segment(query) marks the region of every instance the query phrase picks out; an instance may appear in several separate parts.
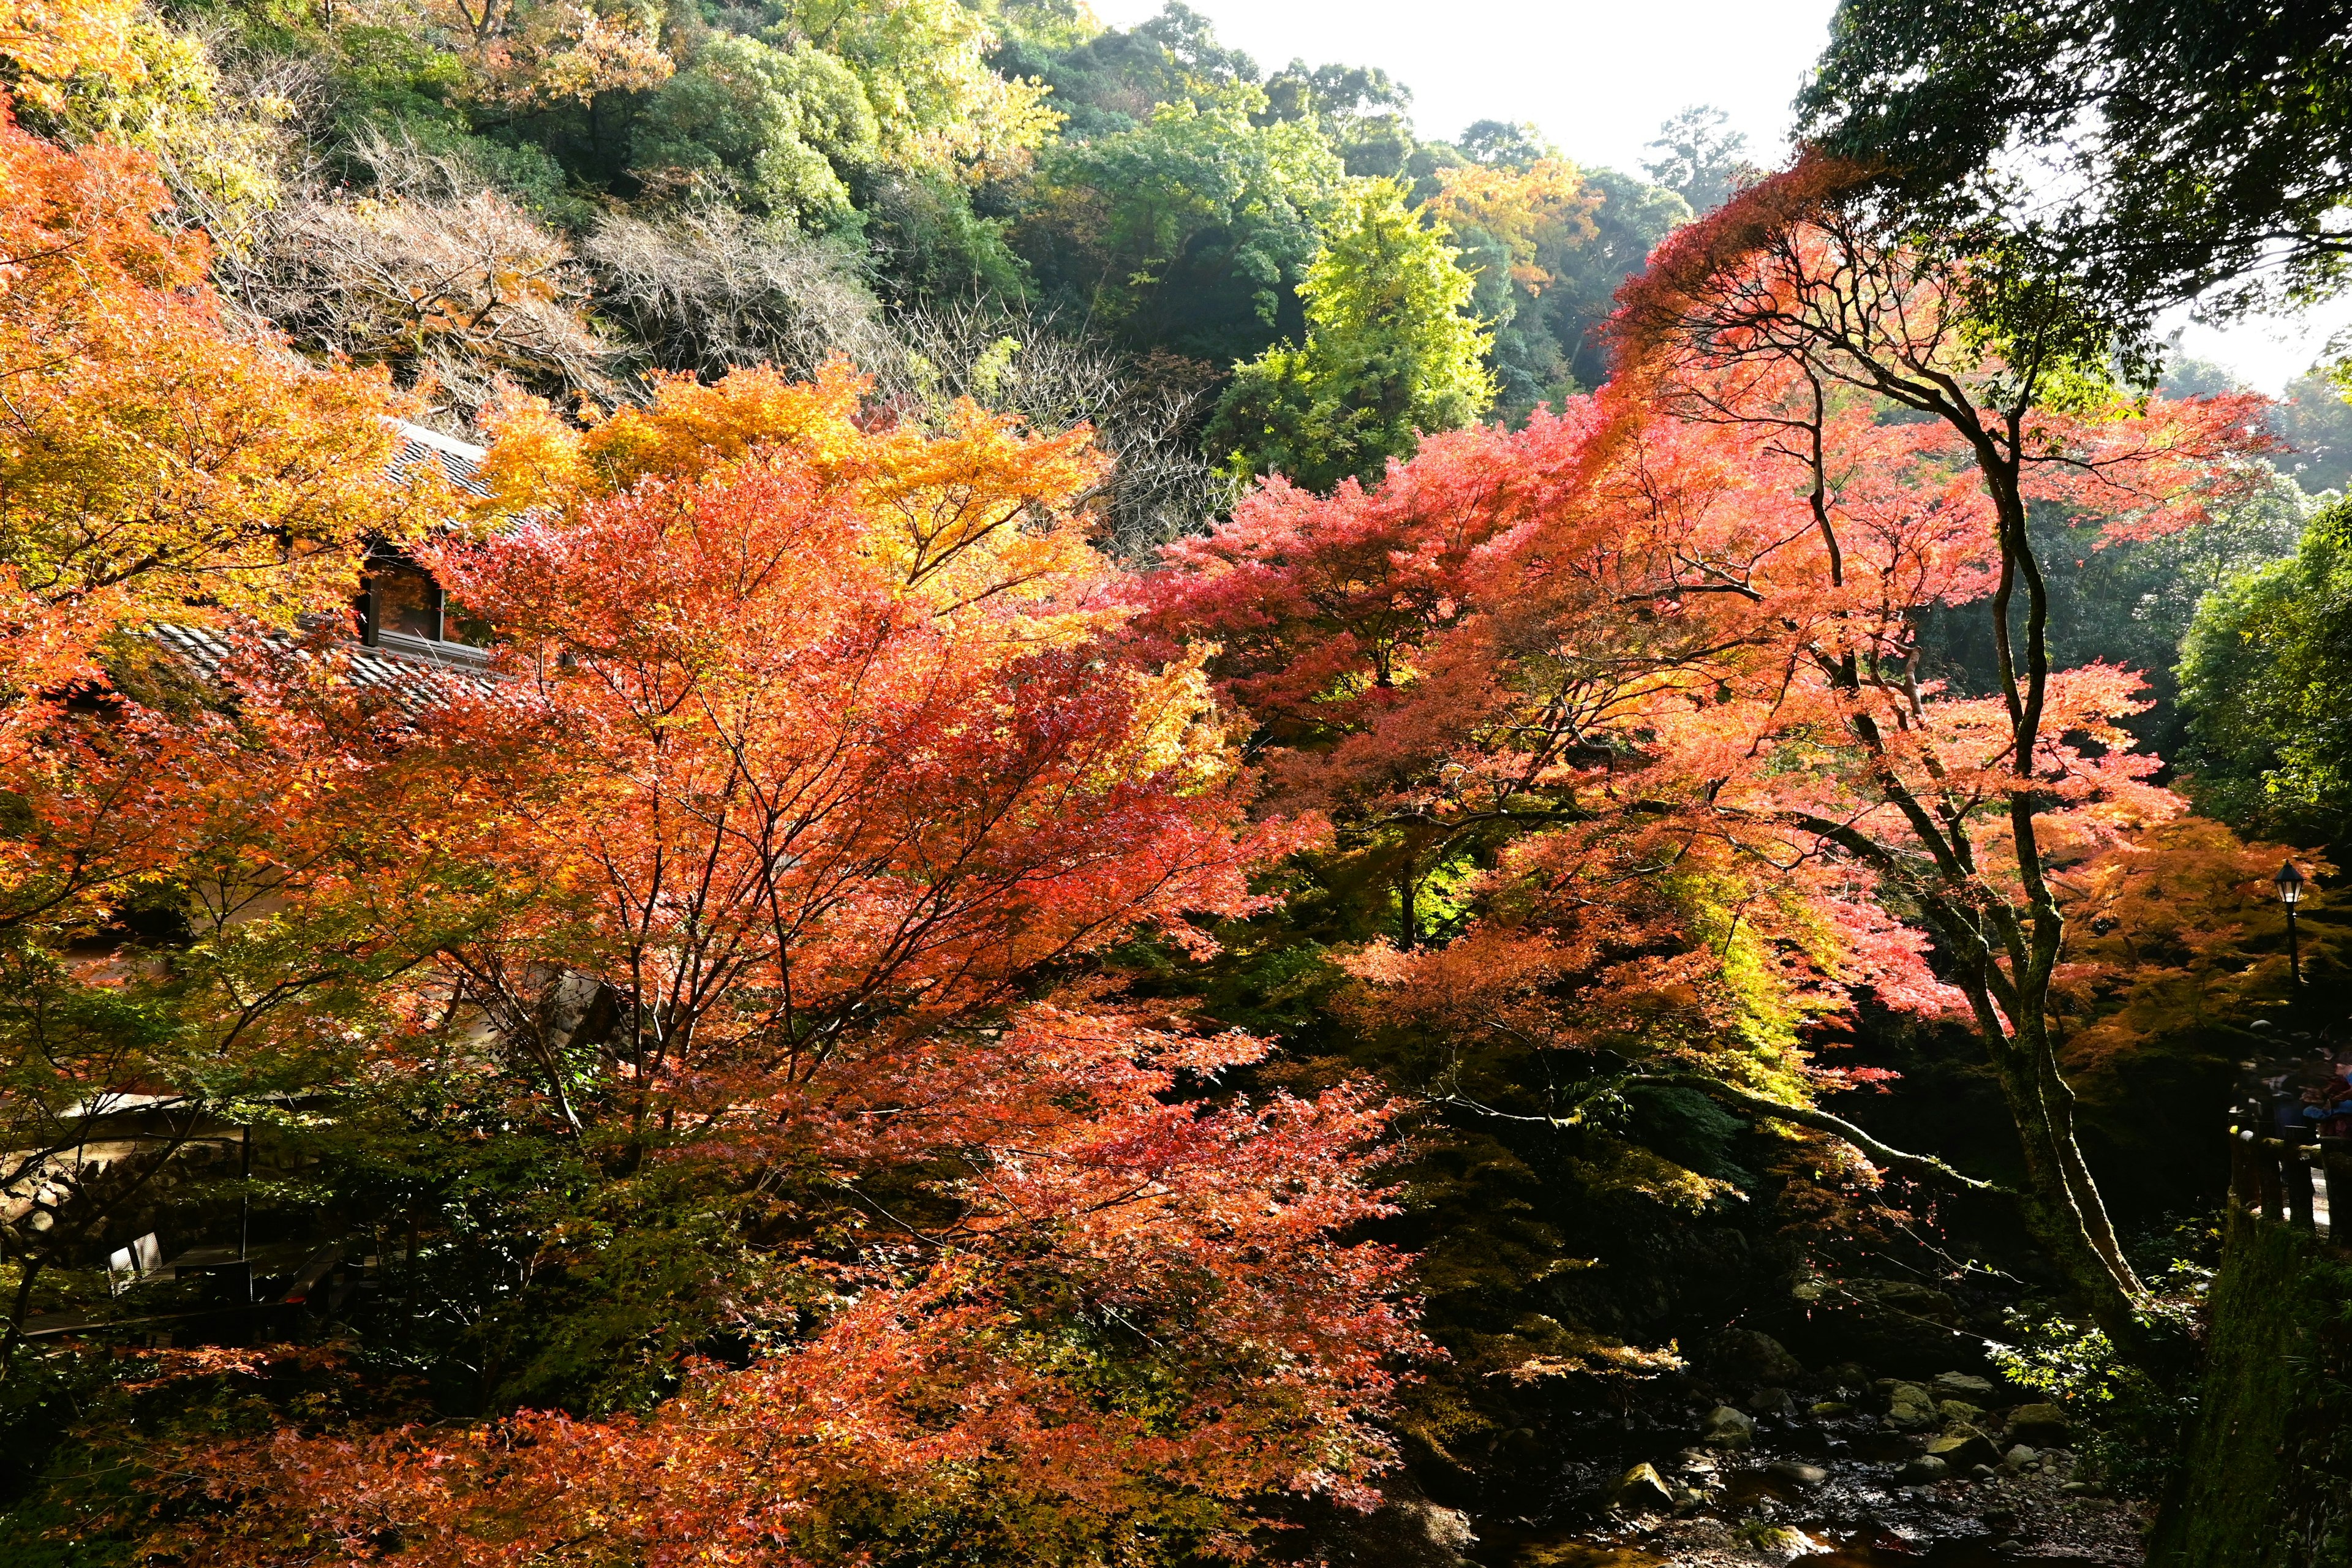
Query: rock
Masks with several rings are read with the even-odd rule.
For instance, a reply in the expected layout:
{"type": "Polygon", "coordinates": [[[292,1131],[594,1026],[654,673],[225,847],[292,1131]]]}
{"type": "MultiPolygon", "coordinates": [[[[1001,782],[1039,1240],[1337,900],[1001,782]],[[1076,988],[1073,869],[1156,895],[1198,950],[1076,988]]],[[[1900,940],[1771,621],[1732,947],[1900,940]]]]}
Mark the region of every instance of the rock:
{"type": "Polygon", "coordinates": [[[1760,1415],[1768,1414],[1787,1416],[1794,1414],[1793,1400],[1785,1389],[1776,1387],[1760,1390],[1749,1397],[1747,1403],[1749,1410],[1760,1415]]]}
{"type": "Polygon", "coordinates": [[[1633,1467],[1612,1488],[1612,1500],[1618,1507],[1632,1511],[1672,1508],[1677,1500],[1653,1465],[1645,1462],[1633,1467]]]}
{"type": "Polygon", "coordinates": [[[1944,1459],[1932,1456],[1921,1456],[1907,1461],[1898,1474],[1898,1479],[1906,1484],[1916,1485],[1931,1483],[1945,1479],[1949,1468],[1944,1459]]]}
{"type": "Polygon", "coordinates": [[[1994,1479],[1998,1472],[1990,1466],[1979,1464],[1971,1468],[1969,1472],[1970,1479],[1981,1482],[1994,1479]]]}
{"type": "Polygon", "coordinates": [[[2030,1465],[2038,1465],[2039,1456],[2035,1449],[2021,1444],[2011,1447],[2003,1457],[2003,1463],[2021,1468],[2030,1465]]]}
{"type": "Polygon", "coordinates": [[[1815,1403],[1809,1407],[1809,1413],[1815,1417],[1833,1418],[1848,1416],[1853,1414],[1853,1406],[1841,1401],[1831,1400],[1815,1403]]]}
{"type": "Polygon", "coordinates": [[[1804,1488],[1811,1488],[1824,1483],[1829,1478],[1829,1472],[1822,1467],[1793,1460],[1780,1460],[1766,1467],[1769,1473],[1804,1488]]]}
{"type": "Polygon", "coordinates": [[[1940,1396],[1952,1399],[1977,1400],[1990,1397],[1993,1392],[1993,1385],[1984,1378],[1957,1372],[1944,1372],[1934,1378],[1932,1386],[1940,1396]]]}
{"type": "Polygon", "coordinates": [[[1801,1531],[1787,1525],[1776,1525],[1757,1530],[1748,1542],[1751,1553],[1770,1562],[1785,1564],[1817,1554],[1822,1550],[1822,1545],[1801,1531]]]}
{"type": "Polygon", "coordinates": [[[2096,1496],[2099,1489],[2088,1483],[2077,1481],[2069,1481],[2062,1485],[2060,1489],[2062,1494],[2072,1497],[2096,1496]]]}
{"type": "Polygon", "coordinates": [[[1781,1387],[1803,1377],[1804,1367],[1779,1341],[1757,1331],[1732,1329],[1718,1333],[1707,1343],[1702,1359],[1708,1370],[1731,1382],[1781,1387]]]}
{"type": "Polygon", "coordinates": [[[1339,1510],[1319,1549],[1332,1562],[1379,1563],[1385,1568],[1476,1568],[1465,1554],[1475,1546],[1477,1539],[1465,1512],[1437,1504],[1420,1493],[1407,1475],[1392,1476],[1380,1507],[1369,1516],[1339,1510]]]}
{"type": "Polygon", "coordinates": [[[1937,1414],[1948,1426],[1957,1424],[1974,1427],[1986,1425],[1984,1407],[1956,1399],[1943,1399],[1937,1403],[1937,1414]]]}
{"type": "Polygon", "coordinates": [[[1465,1511],[1424,1501],[1413,1511],[1419,1522],[1423,1537],[1434,1548],[1459,1557],[1478,1542],[1468,1515],[1465,1511]]]}
{"type": "Polygon", "coordinates": [[[1834,1363],[1825,1368],[1822,1375],[1832,1384],[1844,1388],[1859,1391],[1869,1387],[1873,1382],[1869,1369],[1858,1363],[1849,1361],[1834,1363]]]}
{"type": "Polygon", "coordinates": [[[1752,1443],[1756,1423],[1748,1414],[1727,1405],[1719,1405],[1708,1413],[1704,1421],[1704,1440],[1711,1446],[1728,1447],[1744,1447],[1752,1443]]]}
{"type": "Polygon", "coordinates": [[[1929,1392],[1920,1384],[1897,1382],[1889,1392],[1889,1418],[1898,1428],[1908,1430],[1920,1429],[1936,1425],[1940,1417],[1929,1392]]]}
{"type": "Polygon", "coordinates": [[[2044,1403],[2016,1406],[2008,1413],[2005,1435],[2012,1443],[2022,1443],[2036,1447],[2050,1447],[2063,1441],[2072,1424],[2063,1411],[2056,1405],[2044,1403]]]}
{"type": "Polygon", "coordinates": [[[1971,1428],[1961,1428],[1932,1438],[1927,1445],[1927,1455],[1942,1459],[1951,1468],[1963,1470],[1980,1466],[1989,1468],[2000,1460],[2000,1451],[1987,1436],[1971,1428]]]}

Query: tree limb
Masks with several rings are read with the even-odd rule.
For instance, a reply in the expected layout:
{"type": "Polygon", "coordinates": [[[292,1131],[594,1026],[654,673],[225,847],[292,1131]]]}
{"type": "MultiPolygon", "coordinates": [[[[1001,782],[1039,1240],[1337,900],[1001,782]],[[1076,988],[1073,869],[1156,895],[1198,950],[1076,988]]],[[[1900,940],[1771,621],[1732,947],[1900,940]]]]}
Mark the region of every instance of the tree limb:
{"type": "Polygon", "coordinates": [[[1639,1074],[1623,1080],[1626,1087],[1646,1086],[1683,1088],[1703,1093],[1758,1115],[1766,1116],[1829,1132],[1848,1142],[1874,1161],[1915,1176],[1941,1182],[1970,1192],[2008,1195],[2012,1189],[1968,1177],[1934,1156],[1911,1153],[1892,1148],[1849,1121],[1822,1110],[1782,1104],[1696,1074],[1639,1074]]]}

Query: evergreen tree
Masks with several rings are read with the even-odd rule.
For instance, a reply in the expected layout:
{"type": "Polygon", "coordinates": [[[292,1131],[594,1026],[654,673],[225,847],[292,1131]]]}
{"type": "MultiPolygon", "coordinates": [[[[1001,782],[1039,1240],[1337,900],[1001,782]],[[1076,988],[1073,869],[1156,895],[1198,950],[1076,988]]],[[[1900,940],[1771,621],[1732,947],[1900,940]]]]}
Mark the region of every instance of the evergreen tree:
{"type": "Polygon", "coordinates": [[[1475,422],[1492,405],[1496,388],[1482,360],[1492,341],[1486,324],[1465,313],[1475,282],[1460,266],[1444,224],[1426,226],[1407,207],[1404,185],[1386,180],[1367,182],[1349,195],[1300,287],[1308,326],[1303,348],[1286,342],[1239,366],[1210,429],[1210,446],[1238,475],[1279,472],[1306,488],[1327,491],[1347,478],[1376,479],[1391,458],[1411,456],[1423,433],[1458,428],[1475,422]]]}

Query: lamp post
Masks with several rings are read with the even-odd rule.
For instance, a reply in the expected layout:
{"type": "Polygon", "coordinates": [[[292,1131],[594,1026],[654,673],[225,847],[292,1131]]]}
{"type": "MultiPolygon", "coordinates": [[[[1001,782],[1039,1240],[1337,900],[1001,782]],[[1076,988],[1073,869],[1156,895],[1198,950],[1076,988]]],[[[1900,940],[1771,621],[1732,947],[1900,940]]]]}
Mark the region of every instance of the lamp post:
{"type": "Polygon", "coordinates": [[[2285,910],[2290,948],[2292,983],[2299,988],[2301,983],[2296,911],[2306,880],[2289,859],[2284,862],[2274,879],[2274,883],[2280,900],[2285,910]]]}

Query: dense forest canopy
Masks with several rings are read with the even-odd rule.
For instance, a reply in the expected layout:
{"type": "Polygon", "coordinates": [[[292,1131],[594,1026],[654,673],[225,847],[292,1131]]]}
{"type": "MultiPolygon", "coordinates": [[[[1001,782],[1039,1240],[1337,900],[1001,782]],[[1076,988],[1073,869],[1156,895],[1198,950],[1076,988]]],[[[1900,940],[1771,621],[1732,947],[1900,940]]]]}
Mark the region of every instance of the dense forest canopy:
{"type": "MultiPolygon", "coordinates": [[[[1497,119],[1425,137],[1408,83],[1345,60],[1262,66],[1181,3],[1119,30],[1072,0],[0,0],[0,1558],[79,1563],[1181,1565],[1255,1560],[1574,1568],[1631,1542],[1781,1564],[1820,1545],[1772,1510],[1826,1482],[1855,1531],[2008,1512],[2121,1552],[2179,1471],[2237,1064],[2315,1049],[2346,984],[2333,869],[2352,816],[2352,370],[2324,362],[2272,401],[2158,335],[2166,310],[2327,298],[2342,282],[2341,17],[2293,7],[1844,5],[1777,169],[1704,105],[1665,118],[1634,174],[1497,119]],[[2283,859],[2320,888],[2296,922],[2271,882],[2283,859]]],[[[2307,1068],[2293,1131],[2352,1133],[2352,1078],[2307,1068]]]]}

